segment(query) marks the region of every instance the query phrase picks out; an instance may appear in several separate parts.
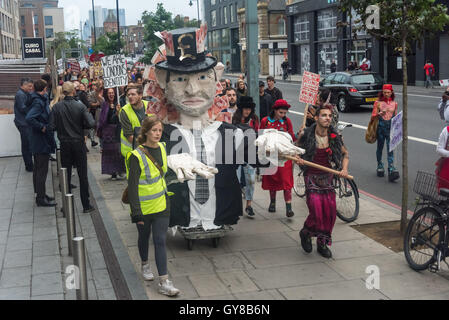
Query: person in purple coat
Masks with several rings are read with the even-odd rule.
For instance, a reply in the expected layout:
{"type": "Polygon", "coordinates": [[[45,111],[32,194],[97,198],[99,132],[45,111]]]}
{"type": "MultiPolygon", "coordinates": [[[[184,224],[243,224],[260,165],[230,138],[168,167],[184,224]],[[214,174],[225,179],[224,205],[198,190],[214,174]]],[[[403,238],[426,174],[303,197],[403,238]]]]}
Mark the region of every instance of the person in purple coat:
{"type": "Polygon", "coordinates": [[[116,180],[118,174],[121,174],[125,172],[124,162],[120,152],[120,125],[118,117],[118,111],[120,110],[120,106],[117,101],[116,90],[112,88],[104,90],[105,101],[102,104],[98,127],[97,134],[102,140],[102,160],[101,165],[103,174],[111,175],[111,180],[116,180]]]}

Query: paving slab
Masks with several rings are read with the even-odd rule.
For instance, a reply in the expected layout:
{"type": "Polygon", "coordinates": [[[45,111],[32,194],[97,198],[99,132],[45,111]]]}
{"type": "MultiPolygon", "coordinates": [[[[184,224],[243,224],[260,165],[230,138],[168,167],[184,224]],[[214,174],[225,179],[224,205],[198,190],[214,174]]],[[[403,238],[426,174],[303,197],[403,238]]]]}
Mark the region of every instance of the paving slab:
{"type": "Polygon", "coordinates": [[[284,288],[279,289],[280,293],[289,300],[386,300],[387,298],[375,289],[371,290],[367,289],[364,281],[360,280],[353,280],[349,281],[344,281],[308,286],[284,288]]]}
{"type": "Polygon", "coordinates": [[[268,249],[247,251],[243,251],[244,255],[254,267],[258,269],[263,268],[278,266],[305,264],[320,262],[324,262],[328,259],[326,259],[317,254],[312,253],[308,254],[303,251],[298,245],[293,247],[289,247],[272,249],[268,249]]]}
{"type": "Polygon", "coordinates": [[[284,298],[281,293],[274,289],[270,290],[266,290],[250,292],[242,293],[235,293],[234,295],[236,299],[241,300],[253,300],[257,301],[270,300],[285,300],[285,296],[284,298]]]}
{"type": "Polygon", "coordinates": [[[366,272],[368,266],[376,266],[379,268],[380,276],[403,273],[411,270],[404,258],[403,253],[399,254],[395,253],[354,258],[342,259],[337,260],[331,259],[325,262],[328,265],[334,270],[348,280],[367,278],[371,274],[366,272]]]}
{"type": "Polygon", "coordinates": [[[188,257],[176,258],[168,259],[168,267],[169,273],[175,276],[198,275],[205,274],[209,274],[213,273],[214,269],[213,265],[210,260],[203,256],[194,256],[192,257],[188,257]]]}
{"type": "Polygon", "coordinates": [[[172,299],[181,300],[189,300],[198,298],[199,296],[197,291],[190,280],[188,276],[170,277],[173,282],[174,286],[180,290],[180,294],[175,297],[170,297],[163,295],[158,292],[158,278],[156,272],[154,281],[144,281],[145,286],[145,290],[147,294],[149,300],[174,300],[172,299]]]}
{"type": "Polygon", "coordinates": [[[45,295],[33,296],[32,295],[31,300],[39,300],[43,301],[56,300],[64,300],[64,295],[62,294],[53,294],[51,295],[45,295]]]}
{"type": "Polygon", "coordinates": [[[232,252],[239,251],[261,249],[279,248],[291,246],[297,246],[296,242],[284,233],[270,233],[266,234],[246,235],[235,237],[229,237],[223,238],[222,242],[223,242],[230,248],[232,252]]]}
{"type": "Polygon", "coordinates": [[[227,286],[222,282],[216,274],[209,274],[205,275],[193,275],[189,276],[189,278],[198,293],[199,297],[203,297],[217,296],[224,295],[232,293],[227,286]]]}
{"type": "Polygon", "coordinates": [[[9,269],[4,269],[1,274],[0,281],[0,289],[28,286],[28,288],[31,284],[31,267],[29,266],[27,267],[21,267],[9,269]]]}
{"type": "Polygon", "coordinates": [[[237,293],[252,292],[260,290],[255,283],[251,280],[245,272],[241,271],[235,271],[233,272],[222,272],[218,273],[218,277],[220,278],[222,282],[227,288],[233,294],[237,293]]]}
{"type": "Polygon", "coordinates": [[[59,255],[59,244],[58,240],[45,240],[43,241],[34,241],[33,244],[33,257],[39,257],[46,256],[59,255]]]}
{"type": "Polygon", "coordinates": [[[58,272],[61,272],[61,264],[60,257],[59,255],[56,255],[52,256],[43,256],[39,257],[35,256],[33,257],[32,266],[32,272],[33,276],[39,274],[58,272]]]}
{"type": "Polygon", "coordinates": [[[20,224],[13,224],[10,226],[9,235],[10,237],[21,236],[31,236],[33,233],[33,223],[22,223],[20,224]]]}
{"type": "Polygon", "coordinates": [[[32,223],[34,218],[32,212],[32,211],[30,212],[14,212],[12,216],[11,223],[11,224],[15,224],[32,223]]]}
{"type": "Polygon", "coordinates": [[[331,249],[333,253],[333,258],[337,260],[342,259],[376,255],[392,253],[393,252],[384,246],[380,244],[369,238],[365,238],[365,239],[345,241],[337,242],[333,243],[331,249]]]}
{"type": "Polygon", "coordinates": [[[11,251],[5,253],[4,262],[4,269],[11,268],[24,267],[31,266],[32,258],[32,251],[31,249],[29,250],[11,251]]]}
{"type": "Polygon", "coordinates": [[[304,285],[308,285],[324,283],[328,283],[334,281],[340,281],[344,279],[324,263],[313,263],[307,264],[286,266],[265,268],[264,269],[248,270],[246,272],[256,285],[262,289],[276,289],[304,285]]]}
{"type": "Polygon", "coordinates": [[[37,274],[32,276],[32,296],[55,294],[63,293],[63,285],[61,276],[61,272],[55,272],[53,273],[37,274]]]}
{"type": "Polygon", "coordinates": [[[416,297],[420,297],[440,294],[449,291],[449,282],[437,274],[435,274],[428,272],[420,272],[411,271],[393,275],[386,275],[380,278],[380,287],[379,291],[391,299],[413,299],[416,297]]]}
{"type": "Polygon", "coordinates": [[[35,228],[34,230],[33,237],[33,241],[58,240],[58,232],[55,226],[51,226],[53,227],[49,227],[35,228]]]}
{"type": "Polygon", "coordinates": [[[4,289],[0,289],[0,300],[30,300],[30,293],[31,289],[30,286],[25,286],[23,287],[16,287],[4,289]]]}
{"type": "Polygon", "coordinates": [[[12,236],[8,237],[8,243],[7,241],[6,251],[8,252],[12,251],[27,250],[31,250],[33,245],[32,242],[32,237],[31,235],[29,236],[12,236]]]}

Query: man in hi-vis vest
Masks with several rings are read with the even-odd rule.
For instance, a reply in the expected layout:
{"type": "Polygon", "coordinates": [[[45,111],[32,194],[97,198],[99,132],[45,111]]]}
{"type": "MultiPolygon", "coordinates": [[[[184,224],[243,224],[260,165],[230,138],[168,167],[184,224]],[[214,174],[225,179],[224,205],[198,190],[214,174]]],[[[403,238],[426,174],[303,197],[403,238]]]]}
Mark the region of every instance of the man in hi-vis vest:
{"type": "Polygon", "coordinates": [[[120,136],[121,146],[121,155],[126,158],[127,153],[133,151],[137,146],[136,140],[143,120],[147,117],[148,102],[143,100],[143,87],[139,85],[129,85],[127,91],[127,96],[130,102],[122,108],[119,114],[119,119],[121,126],[121,132],[120,136]]]}

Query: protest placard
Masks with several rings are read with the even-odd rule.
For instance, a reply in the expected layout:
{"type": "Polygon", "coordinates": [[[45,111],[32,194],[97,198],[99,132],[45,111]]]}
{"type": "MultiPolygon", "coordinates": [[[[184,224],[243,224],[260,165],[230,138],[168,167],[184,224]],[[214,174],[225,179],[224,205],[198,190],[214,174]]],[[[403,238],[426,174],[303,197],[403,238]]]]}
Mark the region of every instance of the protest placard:
{"type": "Polygon", "coordinates": [[[391,121],[390,140],[390,151],[392,151],[401,143],[403,139],[402,118],[402,110],[401,112],[394,117],[393,117],[391,121]]]}
{"type": "Polygon", "coordinates": [[[105,89],[119,87],[128,85],[128,78],[127,74],[126,61],[124,55],[116,54],[118,55],[113,55],[102,57],[103,74],[104,86],[105,89]]]}
{"type": "Polygon", "coordinates": [[[318,93],[320,79],[320,75],[319,74],[315,74],[307,71],[304,71],[299,99],[299,101],[308,104],[314,104],[318,93]]]}

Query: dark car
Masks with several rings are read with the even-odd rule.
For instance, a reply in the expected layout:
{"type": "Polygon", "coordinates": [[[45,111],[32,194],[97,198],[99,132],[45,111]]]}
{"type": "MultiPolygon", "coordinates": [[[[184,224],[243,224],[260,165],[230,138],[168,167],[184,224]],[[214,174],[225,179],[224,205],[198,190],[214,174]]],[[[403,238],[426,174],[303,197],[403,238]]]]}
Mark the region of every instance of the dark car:
{"type": "Polygon", "coordinates": [[[357,71],[355,72],[337,72],[327,75],[320,83],[320,88],[327,88],[331,90],[332,97],[331,102],[337,106],[340,112],[349,112],[352,107],[367,104],[373,104],[378,98],[379,93],[382,89],[384,82],[383,78],[379,74],[372,72],[363,72],[357,71]]]}

